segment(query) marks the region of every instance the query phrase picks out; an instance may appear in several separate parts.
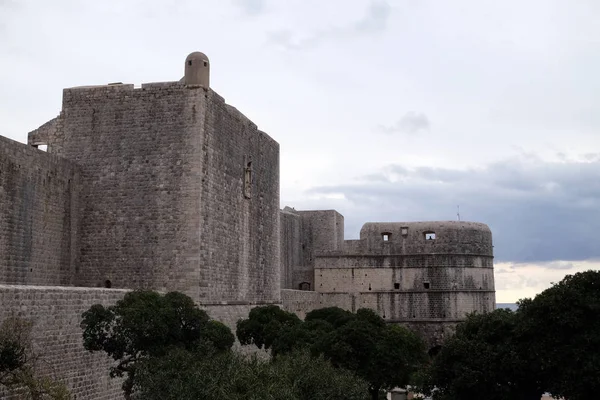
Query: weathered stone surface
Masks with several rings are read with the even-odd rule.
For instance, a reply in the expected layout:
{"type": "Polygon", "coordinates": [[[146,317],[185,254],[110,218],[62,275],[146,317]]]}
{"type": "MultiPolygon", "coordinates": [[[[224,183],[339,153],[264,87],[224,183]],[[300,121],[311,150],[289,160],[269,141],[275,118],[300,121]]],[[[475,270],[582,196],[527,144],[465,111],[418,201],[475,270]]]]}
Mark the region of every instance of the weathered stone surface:
{"type": "MultiPolygon", "coordinates": [[[[311,212],[310,229],[303,229],[303,212],[288,212],[285,218],[286,228],[281,243],[292,247],[282,250],[282,255],[297,252],[296,246],[306,246],[307,255],[300,259],[300,265],[289,264],[290,260],[283,257],[282,270],[294,277],[301,275],[314,278],[314,290],[319,293],[319,299],[305,295],[310,301],[299,301],[288,293],[283,298],[285,308],[302,315],[314,308],[336,306],[355,312],[358,308],[369,308],[377,311],[386,321],[410,326],[421,332],[431,346],[438,345],[456,324],[472,312],[488,312],[495,308],[492,235],[486,224],[457,221],[435,222],[367,223],[362,228],[359,240],[339,242],[341,236],[321,213],[311,212]],[[293,232],[295,236],[284,236],[288,232],[293,232]],[[301,228],[289,229],[297,225],[301,228]]],[[[285,283],[297,284],[294,280],[286,279],[285,283]]]]}
{"type": "MultiPolygon", "coordinates": [[[[126,290],[32,286],[20,286],[0,285],[0,322],[11,316],[18,316],[33,322],[32,336],[34,352],[41,356],[37,364],[40,375],[48,375],[66,384],[76,399],[86,399],[109,400],[122,398],[121,379],[110,379],[109,368],[112,364],[112,359],[102,354],[89,352],[84,349],[80,325],[82,313],[95,304],[102,304],[106,306],[113,304],[124,296],[126,290]]],[[[16,393],[9,393],[0,389],[0,399],[19,399],[16,393]]]]}
{"type": "MultiPolygon", "coordinates": [[[[29,134],[28,146],[0,137],[0,283],[27,285],[62,285],[86,287],[145,288],[166,291],[178,290],[188,294],[214,318],[234,328],[238,319],[246,317],[251,308],[263,304],[280,304],[279,145],[236,109],[208,87],[208,76],[202,75],[203,83],[185,85],[185,81],[148,83],[137,89],[131,84],[114,84],[64,89],[62,110],[58,116],[29,134]],[[48,145],[48,153],[35,149],[37,145],[48,145]]],[[[6,312],[24,307],[20,315],[36,317],[38,312],[18,300],[29,297],[16,287],[11,292],[16,296],[14,303],[3,297],[0,306],[6,312]]],[[[78,399],[110,398],[110,394],[96,385],[78,394],[78,399]]],[[[89,371],[81,364],[81,374],[101,383],[106,370],[92,363],[89,371]]],[[[66,323],[49,308],[50,315],[67,331],[80,333],[79,321],[74,316],[66,323]]],[[[80,291],[86,308],[99,289],[89,289],[89,298],[85,297],[86,289],[80,291]]],[[[79,355],[79,348],[73,347],[73,354],[67,348],[68,357],[79,355]]],[[[69,372],[59,364],[54,366],[60,374],[69,372]]],[[[53,305],[54,298],[50,295],[47,306],[53,305]]],[[[39,326],[50,329],[51,321],[39,326]]]]}
{"type": "Polygon", "coordinates": [[[282,288],[309,290],[315,290],[314,274],[315,262],[315,253],[340,250],[344,243],[344,217],[334,210],[297,211],[287,207],[280,214],[281,247],[282,288]]]}
{"type": "Polygon", "coordinates": [[[78,251],[78,237],[80,182],[80,169],[74,164],[61,158],[0,136],[0,284],[49,285],[68,285],[73,282],[78,251]]]}
{"type": "Polygon", "coordinates": [[[81,248],[75,282],[79,286],[100,286],[109,281],[112,287],[181,290],[200,302],[227,301],[279,301],[279,145],[211,90],[199,86],[189,87],[175,82],[170,84],[148,84],[137,90],[131,85],[113,85],[64,89],[60,129],[47,141],[53,153],[72,161],[82,168],[81,248]],[[248,168],[251,174],[250,193],[244,191],[248,168]]]}

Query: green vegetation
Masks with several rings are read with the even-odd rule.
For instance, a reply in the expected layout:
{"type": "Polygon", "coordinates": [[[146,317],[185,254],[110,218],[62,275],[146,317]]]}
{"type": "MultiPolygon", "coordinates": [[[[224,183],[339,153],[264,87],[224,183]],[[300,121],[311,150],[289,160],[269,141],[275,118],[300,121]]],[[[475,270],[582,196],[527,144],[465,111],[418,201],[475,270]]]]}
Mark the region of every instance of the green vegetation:
{"type": "MultiPolygon", "coordinates": [[[[111,372],[114,377],[128,374],[124,389],[128,399],[232,399],[236,400],[281,399],[303,400],[346,399],[368,400],[382,398],[382,393],[395,387],[413,387],[437,400],[487,399],[492,400],[537,400],[547,391],[570,400],[586,400],[597,397],[600,390],[600,359],[595,351],[600,345],[600,271],[588,271],[570,276],[534,298],[522,300],[517,312],[501,309],[485,314],[473,314],[457,327],[456,334],[447,339],[435,356],[427,357],[423,342],[407,328],[388,324],[373,311],[361,309],[353,313],[334,307],[314,310],[302,321],[295,315],[273,306],[255,307],[248,318],[238,321],[236,333],[240,343],[270,350],[271,358],[246,357],[230,350],[235,339],[228,327],[210,319],[186,296],[180,293],[159,294],[146,291],[131,292],[113,307],[94,306],[84,314],[84,344],[90,351],[104,351],[117,361],[111,372]]],[[[0,355],[0,370],[21,365],[21,348],[5,340],[0,355]]]]}
{"type": "Polygon", "coordinates": [[[272,348],[275,359],[285,354],[302,349],[310,351],[313,356],[323,356],[339,369],[351,371],[369,383],[369,391],[372,399],[378,399],[381,390],[389,390],[395,387],[406,387],[410,382],[410,378],[426,360],[426,355],[423,342],[414,333],[403,327],[387,324],[374,311],[367,309],[359,309],[356,314],[334,307],[326,308],[313,311],[307,315],[305,322],[295,319],[295,315],[281,310],[275,313],[268,306],[255,308],[250,314],[248,319],[239,321],[237,335],[242,343],[262,343],[267,348],[272,348]]]}
{"type": "Polygon", "coordinates": [[[470,315],[467,320],[458,326],[456,334],[446,342],[429,367],[420,374],[419,386],[422,391],[432,395],[435,400],[454,400],[472,398],[484,398],[492,400],[539,400],[544,391],[571,400],[586,400],[597,398],[600,391],[600,360],[597,351],[600,345],[600,271],[587,271],[568,276],[534,298],[521,300],[517,311],[499,310],[483,315],[470,315]]]}
{"type": "Polygon", "coordinates": [[[470,315],[467,320],[459,325],[455,335],[448,340],[434,359],[429,369],[423,373],[422,392],[433,393],[433,398],[443,400],[460,399],[519,400],[539,400],[544,392],[539,382],[535,379],[537,367],[535,360],[530,360],[516,332],[518,325],[518,314],[506,309],[498,309],[491,313],[470,315]]]}
{"type": "Polygon", "coordinates": [[[116,305],[105,308],[101,305],[95,305],[83,314],[83,335],[84,347],[90,351],[104,351],[118,363],[110,371],[111,377],[127,375],[122,387],[126,398],[132,397],[135,374],[138,362],[149,358],[166,356],[172,349],[182,349],[201,354],[211,355],[229,350],[233,344],[235,339],[230,330],[220,322],[210,321],[205,311],[199,309],[192,299],[180,292],[171,292],[164,295],[151,291],[141,291],[128,292],[116,305]]]}
{"type": "Polygon", "coordinates": [[[276,361],[261,360],[256,357],[247,358],[235,352],[231,352],[208,358],[196,357],[193,353],[177,350],[164,357],[147,360],[141,364],[136,377],[136,399],[153,400],[220,400],[224,399],[243,400],[366,400],[367,384],[350,372],[335,368],[322,357],[315,358],[304,352],[300,352],[278,357],[276,361]]]}
{"type": "Polygon", "coordinates": [[[31,344],[31,334],[32,324],[28,321],[11,316],[0,325],[0,387],[22,390],[25,399],[38,400],[46,399],[61,400],[67,400],[71,398],[70,393],[62,383],[58,382],[47,376],[37,376],[35,369],[35,364],[39,357],[33,352],[31,344]]]}

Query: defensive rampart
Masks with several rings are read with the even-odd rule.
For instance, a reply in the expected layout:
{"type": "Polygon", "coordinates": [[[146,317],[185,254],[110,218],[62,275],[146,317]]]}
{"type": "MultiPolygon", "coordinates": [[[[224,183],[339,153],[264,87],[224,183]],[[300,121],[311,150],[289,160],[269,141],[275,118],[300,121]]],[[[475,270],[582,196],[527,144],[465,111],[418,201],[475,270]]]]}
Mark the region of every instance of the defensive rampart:
{"type": "Polygon", "coordinates": [[[80,169],[72,163],[56,156],[0,136],[0,284],[47,285],[68,285],[73,282],[76,268],[76,259],[79,251],[78,242],[79,209],[80,195],[80,169]]]}

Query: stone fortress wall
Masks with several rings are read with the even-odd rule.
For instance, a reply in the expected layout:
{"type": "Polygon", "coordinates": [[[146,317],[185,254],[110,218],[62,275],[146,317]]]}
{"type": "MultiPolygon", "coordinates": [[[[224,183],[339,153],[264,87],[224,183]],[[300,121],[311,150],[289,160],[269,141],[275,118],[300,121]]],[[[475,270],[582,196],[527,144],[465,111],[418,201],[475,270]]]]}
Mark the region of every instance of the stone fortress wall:
{"type": "MultiPolygon", "coordinates": [[[[32,337],[33,351],[42,356],[36,366],[41,374],[45,374],[59,379],[69,387],[74,399],[95,399],[110,400],[123,398],[120,379],[111,379],[108,374],[113,359],[103,354],[87,352],[82,346],[81,314],[95,304],[102,304],[107,306],[115,303],[125,295],[126,290],[51,286],[30,286],[0,285],[0,322],[11,316],[24,317],[33,323],[32,337]]],[[[0,387],[0,398],[6,400],[21,399],[17,393],[4,391],[0,387]]]]}
{"type": "Polygon", "coordinates": [[[69,161],[0,136],[0,283],[19,285],[67,285],[73,283],[75,268],[75,257],[78,245],[79,208],[81,187],[79,167],[69,161]]]}
{"type": "MultiPolygon", "coordinates": [[[[50,152],[73,162],[81,168],[82,204],[75,285],[89,287],[106,286],[122,288],[154,288],[183,291],[197,301],[258,301],[279,302],[279,239],[277,218],[279,211],[279,145],[209,88],[173,83],[145,84],[140,88],[122,84],[64,89],[63,104],[57,129],[45,138],[50,152]],[[247,193],[244,187],[246,170],[250,171],[252,181],[247,193]]],[[[30,137],[29,144],[44,142],[38,131],[30,137]]]]}
{"type": "Polygon", "coordinates": [[[491,234],[484,224],[451,223],[365,224],[359,240],[344,240],[344,217],[335,210],[297,211],[288,207],[279,210],[279,145],[209,87],[209,62],[204,53],[191,53],[185,60],[184,77],[179,81],[143,84],[140,88],[120,83],[64,89],[62,109],[58,116],[28,134],[28,146],[0,137],[0,321],[12,314],[31,319],[34,324],[34,346],[48,355],[44,360],[57,378],[66,381],[78,399],[121,399],[118,381],[108,379],[109,359],[83,350],[80,323],[81,313],[95,303],[114,304],[129,289],[179,290],[189,295],[214,318],[235,329],[235,323],[257,305],[278,304],[302,317],[313,308],[336,306],[351,310],[370,306],[391,323],[403,323],[419,329],[432,344],[437,344],[468,311],[486,311],[494,307],[491,234]],[[435,230],[435,242],[423,241],[422,234],[435,230]]]}
{"type": "MultiPolygon", "coordinates": [[[[293,304],[285,305],[290,311],[305,313],[314,305],[325,306],[335,305],[353,312],[360,308],[369,308],[377,311],[382,318],[391,323],[400,323],[419,331],[432,348],[439,345],[458,322],[464,319],[468,313],[492,311],[495,306],[492,235],[486,224],[460,221],[388,223],[367,223],[362,227],[359,240],[343,241],[343,231],[339,232],[336,224],[343,226],[343,217],[335,211],[322,211],[311,213],[310,229],[290,229],[291,220],[302,226],[306,212],[297,212],[295,221],[290,217],[295,211],[288,208],[281,212],[286,215],[287,232],[299,232],[292,241],[282,234],[282,243],[291,244],[292,252],[301,247],[308,253],[299,261],[304,261],[304,265],[283,265],[291,260],[282,257],[282,269],[294,276],[288,289],[308,290],[313,289],[317,295],[307,295],[304,302],[295,300],[293,304]]],[[[282,248],[282,255],[291,251],[282,248]]]]}

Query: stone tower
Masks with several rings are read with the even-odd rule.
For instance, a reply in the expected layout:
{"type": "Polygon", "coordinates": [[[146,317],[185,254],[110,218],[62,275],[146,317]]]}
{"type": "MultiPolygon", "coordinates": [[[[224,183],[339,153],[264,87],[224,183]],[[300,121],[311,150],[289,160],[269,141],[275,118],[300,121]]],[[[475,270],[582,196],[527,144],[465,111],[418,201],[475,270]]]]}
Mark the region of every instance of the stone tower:
{"type": "Polygon", "coordinates": [[[279,302],[279,145],[209,87],[209,60],[203,53],[193,52],[185,59],[185,77],[179,82],[147,83],[136,89],[131,83],[65,88],[60,116],[29,135],[29,145],[48,144],[49,153],[73,163],[80,172],[79,186],[75,187],[78,220],[69,226],[77,232],[69,249],[72,262],[70,283],[79,286],[104,286],[116,288],[147,288],[184,291],[200,303],[245,302],[254,303],[279,302]]]}
{"type": "Polygon", "coordinates": [[[286,288],[315,291],[319,299],[300,307],[304,313],[313,308],[336,306],[353,311],[363,307],[373,309],[388,322],[406,325],[419,332],[433,349],[454,331],[456,324],[465,318],[468,313],[492,311],[495,307],[492,235],[488,225],[472,222],[452,221],[367,223],[362,226],[359,240],[343,240],[343,217],[334,211],[296,211],[288,208],[282,211],[281,222],[282,285],[286,288]]]}

